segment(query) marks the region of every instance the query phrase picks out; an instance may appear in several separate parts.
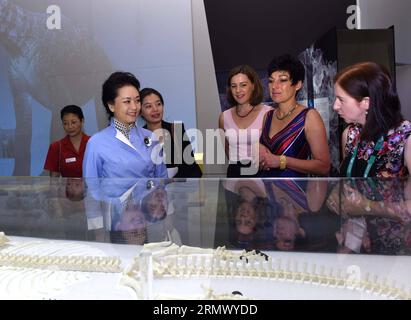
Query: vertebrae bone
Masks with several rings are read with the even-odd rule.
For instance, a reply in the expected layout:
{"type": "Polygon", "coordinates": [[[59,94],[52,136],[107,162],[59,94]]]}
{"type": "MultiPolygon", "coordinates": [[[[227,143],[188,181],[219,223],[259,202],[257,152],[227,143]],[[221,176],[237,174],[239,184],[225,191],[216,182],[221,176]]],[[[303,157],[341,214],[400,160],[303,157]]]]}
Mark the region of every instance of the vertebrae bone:
{"type": "Polygon", "coordinates": [[[339,289],[355,290],[369,294],[380,295],[390,299],[411,299],[411,292],[403,287],[398,288],[394,282],[388,283],[387,279],[381,281],[375,276],[371,277],[367,272],[364,279],[354,278],[349,274],[338,269],[319,267],[315,264],[309,266],[307,262],[301,263],[289,261],[284,262],[280,259],[275,259],[269,256],[253,251],[230,251],[223,247],[215,249],[206,249],[184,246],[178,246],[169,242],[162,242],[145,245],[139,256],[135,257],[133,261],[123,272],[121,284],[131,287],[140,299],[144,284],[139,280],[147,278],[143,273],[148,270],[140,270],[140,259],[141,253],[152,253],[152,278],[175,278],[186,279],[192,277],[227,278],[247,278],[277,281],[289,281],[302,284],[310,284],[327,286],[339,289]]]}

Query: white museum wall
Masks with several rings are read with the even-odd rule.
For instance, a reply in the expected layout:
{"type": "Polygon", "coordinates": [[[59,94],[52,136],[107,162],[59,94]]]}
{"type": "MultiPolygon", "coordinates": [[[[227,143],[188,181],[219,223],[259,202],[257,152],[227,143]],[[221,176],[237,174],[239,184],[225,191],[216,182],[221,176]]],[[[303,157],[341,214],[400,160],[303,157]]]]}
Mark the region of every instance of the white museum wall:
{"type": "Polygon", "coordinates": [[[360,8],[360,29],[369,29],[388,28],[394,25],[395,31],[395,39],[396,63],[411,64],[411,43],[410,39],[411,23],[409,16],[411,12],[411,0],[356,0],[360,8]]]}

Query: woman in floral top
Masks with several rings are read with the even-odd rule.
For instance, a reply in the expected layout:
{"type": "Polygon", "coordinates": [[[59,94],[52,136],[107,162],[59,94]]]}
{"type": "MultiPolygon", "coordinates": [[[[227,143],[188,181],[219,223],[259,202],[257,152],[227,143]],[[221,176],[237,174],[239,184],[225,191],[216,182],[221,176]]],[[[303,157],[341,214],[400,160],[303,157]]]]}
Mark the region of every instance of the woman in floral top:
{"type": "Polygon", "coordinates": [[[334,109],[349,125],[344,131],[342,137],[343,156],[344,158],[340,168],[340,175],[350,177],[400,177],[407,176],[411,162],[411,144],[410,140],[411,130],[411,123],[403,118],[399,99],[391,78],[387,70],[382,66],[372,62],[364,62],[347,67],[338,73],[334,79],[336,99],[334,105],[334,109]]]}
{"type": "MultiPolygon", "coordinates": [[[[399,99],[390,75],[384,67],[372,62],[364,62],[347,67],[338,73],[334,79],[336,99],[334,105],[334,110],[349,124],[342,134],[343,161],[340,167],[340,176],[353,177],[401,178],[409,174],[411,162],[411,123],[403,118],[399,99]]],[[[366,216],[366,227],[371,240],[371,247],[373,252],[388,254],[398,253],[409,250],[411,223],[410,203],[409,194],[406,190],[411,181],[406,182],[402,179],[350,179],[344,186],[343,190],[344,196],[340,198],[341,206],[349,217],[358,216],[366,216]]],[[[333,200],[329,198],[328,203],[333,204],[333,200]]]]}

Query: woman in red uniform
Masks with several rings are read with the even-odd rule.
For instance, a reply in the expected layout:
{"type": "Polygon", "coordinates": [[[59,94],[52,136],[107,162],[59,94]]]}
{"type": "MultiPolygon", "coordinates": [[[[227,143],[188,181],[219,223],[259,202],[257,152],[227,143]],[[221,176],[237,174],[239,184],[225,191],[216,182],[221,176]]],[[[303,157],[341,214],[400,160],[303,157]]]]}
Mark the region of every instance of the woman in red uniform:
{"type": "Polygon", "coordinates": [[[82,163],[87,142],[90,137],[83,132],[84,116],[81,108],[75,105],[67,105],[61,111],[61,117],[64,130],[67,133],[66,137],[61,140],[53,142],[50,146],[48,152],[44,167],[44,169],[49,171],[51,177],[82,177],[82,163]]]}

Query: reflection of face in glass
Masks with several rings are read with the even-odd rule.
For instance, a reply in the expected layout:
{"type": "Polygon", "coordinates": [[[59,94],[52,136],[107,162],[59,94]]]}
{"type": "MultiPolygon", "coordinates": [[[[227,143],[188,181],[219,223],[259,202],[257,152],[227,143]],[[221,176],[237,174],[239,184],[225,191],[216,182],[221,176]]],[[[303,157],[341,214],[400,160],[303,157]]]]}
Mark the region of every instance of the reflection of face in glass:
{"type": "Polygon", "coordinates": [[[273,229],[273,235],[275,239],[275,244],[278,250],[293,250],[294,248],[295,240],[299,232],[299,228],[295,220],[285,217],[280,217],[275,221],[273,229]]]}
{"type": "Polygon", "coordinates": [[[142,204],[142,208],[143,212],[147,215],[146,218],[152,222],[159,220],[164,219],[166,215],[168,207],[168,199],[166,191],[162,188],[158,188],[152,192],[144,198],[142,204]]]}
{"type": "Polygon", "coordinates": [[[130,203],[124,209],[120,214],[114,214],[112,222],[112,229],[110,232],[110,240],[114,243],[124,243],[137,244],[141,245],[145,242],[147,237],[146,220],[143,214],[137,205],[130,203]]]}
{"type": "Polygon", "coordinates": [[[251,202],[256,198],[256,193],[248,187],[244,186],[239,189],[239,194],[242,199],[246,201],[251,202]]]}
{"type": "Polygon", "coordinates": [[[82,179],[76,178],[68,178],[66,182],[66,197],[71,200],[74,201],[79,201],[83,199],[84,199],[84,182],[82,179]]]}
{"type": "Polygon", "coordinates": [[[121,214],[120,219],[117,223],[115,227],[116,232],[117,231],[128,231],[133,230],[142,229],[146,227],[146,222],[144,216],[137,206],[130,206],[121,214]]]}
{"type": "Polygon", "coordinates": [[[252,205],[248,202],[243,202],[239,207],[237,210],[235,217],[235,223],[237,231],[242,234],[247,235],[251,234],[254,230],[255,227],[257,223],[255,210],[252,205]]]}

